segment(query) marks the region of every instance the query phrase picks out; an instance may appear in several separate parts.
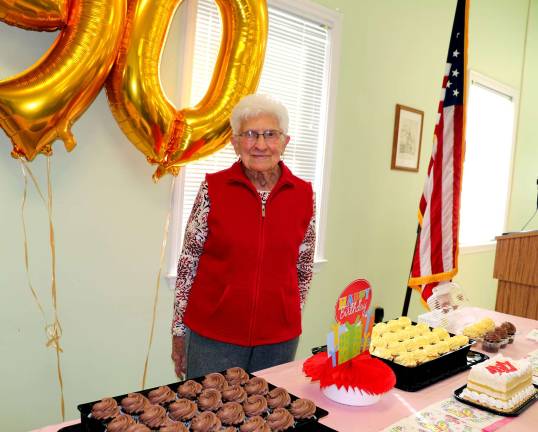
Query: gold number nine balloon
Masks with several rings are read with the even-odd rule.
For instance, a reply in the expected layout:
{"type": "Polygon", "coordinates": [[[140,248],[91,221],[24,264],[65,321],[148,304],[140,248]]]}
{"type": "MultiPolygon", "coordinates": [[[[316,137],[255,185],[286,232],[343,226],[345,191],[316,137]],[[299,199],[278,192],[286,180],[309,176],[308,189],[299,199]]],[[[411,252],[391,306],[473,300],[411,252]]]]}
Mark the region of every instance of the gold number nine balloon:
{"type": "Polygon", "coordinates": [[[178,111],[163,93],[159,77],[159,66],[161,53],[172,16],[182,0],[168,0],[156,1],[134,0],[129,2],[126,26],[119,54],[106,86],[112,112],[124,132],[132,142],[147,158],[150,163],[159,165],[154,175],[155,180],[167,173],[177,174],[181,166],[211,154],[226,145],[231,133],[228,121],[231,110],[241,97],[256,90],[263,64],[267,35],[267,6],[265,0],[216,0],[222,19],[222,40],[212,79],[205,95],[196,106],[178,111]]]}
{"type": "Polygon", "coordinates": [[[70,152],[76,144],[70,130],[71,126],[93,101],[102,87],[115,59],[121,40],[126,11],[126,0],[0,0],[0,19],[24,27],[36,29],[54,29],[59,20],[64,20],[63,29],[53,44],[37,63],[17,76],[0,81],[0,125],[7,133],[13,144],[12,156],[32,160],[40,153],[50,155],[52,142],[59,137],[70,152]],[[65,19],[65,4],[69,13],[65,19]]]}

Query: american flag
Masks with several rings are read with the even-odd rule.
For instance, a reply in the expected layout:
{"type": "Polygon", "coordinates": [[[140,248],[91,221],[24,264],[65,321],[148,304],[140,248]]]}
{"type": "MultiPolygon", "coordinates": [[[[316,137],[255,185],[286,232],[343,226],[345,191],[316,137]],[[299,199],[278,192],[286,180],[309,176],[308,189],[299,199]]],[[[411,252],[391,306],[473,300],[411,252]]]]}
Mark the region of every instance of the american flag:
{"type": "Polygon", "coordinates": [[[468,0],[458,0],[450,42],[434,134],[434,141],[424,189],[420,202],[418,215],[420,228],[417,239],[408,286],[418,289],[424,302],[431,296],[433,288],[441,281],[449,281],[457,272],[459,216],[464,147],[465,115],[465,85],[468,9],[468,0]]]}

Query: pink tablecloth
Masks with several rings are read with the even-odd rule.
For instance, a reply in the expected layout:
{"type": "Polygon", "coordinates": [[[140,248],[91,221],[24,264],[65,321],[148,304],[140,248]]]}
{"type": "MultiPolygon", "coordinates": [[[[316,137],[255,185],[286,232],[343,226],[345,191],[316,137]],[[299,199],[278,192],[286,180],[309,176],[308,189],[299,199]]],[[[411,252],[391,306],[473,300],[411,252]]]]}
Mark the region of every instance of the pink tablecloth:
{"type": "MultiPolygon", "coordinates": [[[[374,405],[366,407],[351,407],[335,403],[323,396],[320,391],[318,383],[311,383],[302,372],[303,359],[292,362],[261,371],[256,373],[275,385],[284,387],[295,395],[313,400],[318,406],[327,410],[330,415],[320,420],[324,424],[339,431],[348,432],[356,431],[367,432],[377,432],[435,402],[451,397],[455,389],[465,384],[468,372],[464,372],[417,392],[406,392],[396,389],[383,396],[380,402],[374,405]]],[[[538,343],[526,339],[525,335],[533,328],[538,328],[538,321],[508,315],[476,308],[471,308],[471,312],[478,318],[485,316],[490,316],[499,324],[504,321],[511,321],[516,325],[518,332],[515,342],[501,351],[504,355],[517,359],[521,358],[530,352],[538,348],[538,343]]],[[[538,423],[538,403],[499,429],[505,431],[536,432],[538,423]]],[[[47,432],[55,432],[62,427],[78,422],[72,421],[61,424],[50,426],[34,431],[47,432]]]]}

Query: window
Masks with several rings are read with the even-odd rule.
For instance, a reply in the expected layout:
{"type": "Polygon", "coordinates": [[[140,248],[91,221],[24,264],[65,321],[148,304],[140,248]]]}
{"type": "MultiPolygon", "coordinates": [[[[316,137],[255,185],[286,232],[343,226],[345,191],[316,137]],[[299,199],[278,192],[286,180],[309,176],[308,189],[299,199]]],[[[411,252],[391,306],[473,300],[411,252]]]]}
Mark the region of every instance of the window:
{"type": "MultiPolygon", "coordinates": [[[[317,231],[316,262],[324,261],[323,238],[326,214],[328,166],[332,125],[331,116],[334,101],[337,51],[339,39],[340,14],[310,2],[294,0],[268,0],[269,30],[265,61],[257,92],[269,94],[278,99],[288,108],[290,120],[289,131],[291,138],[283,158],[294,174],[312,183],[316,194],[317,231]]],[[[182,86],[183,93],[190,92],[190,96],[185,98],[185,105],[193,105],[202,98],[210,80],[220,41],[220,16],[215,2],[211,0],[199,0],[192,4],[186,28],[186,34],[193,34],[191,46],[192,57],[183,75],[190,77],[182,86]],[[195,32],[193,32],[191,21],[195,21],[195,32]]],[[[184,229],[200,184],[206,174],[229,167],[237,158],[230,143],[226,148],[207,158],[189,165],[182,170],[174,191],[168,266],[168,278],[175,278],[177,261],[181,248],[184,229]]]]}
{"type": "Polygon", "coordinates": [[[463,177],[460,217],[460,246],[475,246],[489,244],[505,230],[511,179],[511,173],[514,133],[515,107],[515,91],[481,75],[471,71],[467,114],[466,149],[463,177]]]}

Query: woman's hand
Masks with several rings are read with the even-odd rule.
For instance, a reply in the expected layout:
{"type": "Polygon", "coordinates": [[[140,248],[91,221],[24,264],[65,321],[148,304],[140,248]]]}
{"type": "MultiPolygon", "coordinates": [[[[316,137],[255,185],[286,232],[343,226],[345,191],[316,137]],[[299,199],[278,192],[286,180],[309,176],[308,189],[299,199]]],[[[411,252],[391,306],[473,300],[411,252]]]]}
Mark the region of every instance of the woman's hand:
{"type": "Polygon", "coordinates": [[[175,366],[175,373],[181,380],[186,372],[186,365],[185,342],[185,336],[172,336],[172,353],[171,357],[174,362],[175,366]]]}

